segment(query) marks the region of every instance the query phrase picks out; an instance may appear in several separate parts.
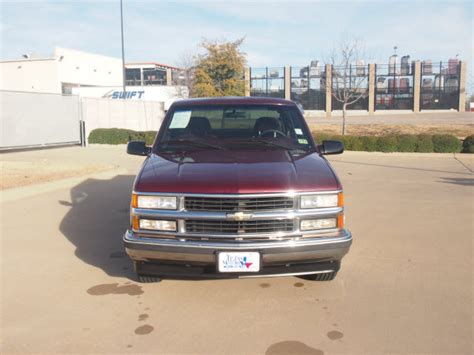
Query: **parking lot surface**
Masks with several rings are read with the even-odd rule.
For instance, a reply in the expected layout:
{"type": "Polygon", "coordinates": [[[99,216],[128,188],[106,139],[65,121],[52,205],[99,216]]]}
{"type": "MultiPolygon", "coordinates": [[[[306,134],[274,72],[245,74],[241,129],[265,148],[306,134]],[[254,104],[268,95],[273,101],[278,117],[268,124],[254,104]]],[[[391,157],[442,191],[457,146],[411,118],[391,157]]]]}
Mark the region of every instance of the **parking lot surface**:
{"type": "Polygon", "coordinates": [[[39,155],[58,162],[66,156],[79,164],[101,164],[114,167],[97,173],[4,190],[1,197],[1,353],[150,353],[255,354],[408,353],[452,353],[469,354],[473,352],[473,265],[474,165],[473,156],[441,154],[393,154],[348,152],[330,159],[344,185],[346,205],[346,225],[353,232],[354,242],[336,279],[330,282],[311,282],[297,277],[198,281],[166,280],[157,284],[140,284],[136,282],[130,261],[124,253],[121,238],[128,224],[130,193],[134,177],[143,159],[127,155],[122,147],[65,148],[36,152],[12,153],[2,156],[2,160],[34,161],[39,155]]]}

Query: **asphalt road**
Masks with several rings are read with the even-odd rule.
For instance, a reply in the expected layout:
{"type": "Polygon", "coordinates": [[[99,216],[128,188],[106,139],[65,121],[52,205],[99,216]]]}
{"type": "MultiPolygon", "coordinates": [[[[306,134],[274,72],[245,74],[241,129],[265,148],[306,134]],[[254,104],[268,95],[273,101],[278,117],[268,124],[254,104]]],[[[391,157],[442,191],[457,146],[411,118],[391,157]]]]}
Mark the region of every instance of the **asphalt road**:
{"type": "Polygon", "coordinates": [[[429,353],[473,353],[473,231],[474,199],[473,156],[420,154],[346,153],[330,158],[345,187],[347,226],[353,231],[354,243],[335,281],[329,282],[312,282],[293,277],[236,280],[198,281],[167,280],[157,284],[139,284],[135,281],[130,262],[123,252],[121,237],[127,226],[130,188],[141,158],[126,156],[123,147],[105,149],[93,147],[10,154],[0,158],[27,161],[36,155],[62,155],[80,163],[93,156],[94,162],[107,164],[113,161],[114,169],[89,176],[77,177],[7,190],[1,195],[1,353],[169,353],[234,354],[429,353]]]}

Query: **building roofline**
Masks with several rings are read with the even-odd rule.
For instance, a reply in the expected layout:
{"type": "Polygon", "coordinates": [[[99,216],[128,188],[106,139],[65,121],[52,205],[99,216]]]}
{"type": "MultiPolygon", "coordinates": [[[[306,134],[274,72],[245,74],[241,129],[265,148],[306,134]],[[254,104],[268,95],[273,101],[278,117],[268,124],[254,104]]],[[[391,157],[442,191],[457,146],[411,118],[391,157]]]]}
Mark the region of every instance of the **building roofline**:
{"type": "Polygon", "coordinates": [[[126,65],[124,66],[131,65],[153,65],[162,67],[176,70],[180,70],[180,68],[173,66],[156,62],[128,62],[124,64],[126,65]]]}
{"type": "Polygon", "coordinates": [[[22,62],[41,61],[54,61],[58,59],[54,57],[50,57],[48,58],[24,58],[14,59],[0,60],[0,63],[7,63],[22,62]]]}

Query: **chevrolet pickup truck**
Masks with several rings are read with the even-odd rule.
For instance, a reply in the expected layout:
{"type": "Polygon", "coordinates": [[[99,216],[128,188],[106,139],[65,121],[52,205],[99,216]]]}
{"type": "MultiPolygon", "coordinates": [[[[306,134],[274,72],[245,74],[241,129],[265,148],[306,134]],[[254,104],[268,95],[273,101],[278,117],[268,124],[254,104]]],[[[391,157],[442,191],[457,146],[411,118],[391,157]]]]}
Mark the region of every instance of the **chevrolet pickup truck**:
{"type": "Polygon", "coordinates": [[[123,239],[126,251],[133,263],[140,282],[156,282],[164,278],[199,278],[262,277],[294,275],[317,281],[333,280],[340,267],[342,258],[349,250],[352,240],[351,234],[344,226],[344,199],[341,183],[324,155],[342,153],[344,148],[340,141],[323,141],[319,146],[315,143],[297,105],[291,101],[273,98],[230,97],[181,100],[174,103],[168,111],[152,146],[136,141],[128,142],[127,153],[147,157],[135,179],[131,200],[130,228],[126,231],[123,239]]]}

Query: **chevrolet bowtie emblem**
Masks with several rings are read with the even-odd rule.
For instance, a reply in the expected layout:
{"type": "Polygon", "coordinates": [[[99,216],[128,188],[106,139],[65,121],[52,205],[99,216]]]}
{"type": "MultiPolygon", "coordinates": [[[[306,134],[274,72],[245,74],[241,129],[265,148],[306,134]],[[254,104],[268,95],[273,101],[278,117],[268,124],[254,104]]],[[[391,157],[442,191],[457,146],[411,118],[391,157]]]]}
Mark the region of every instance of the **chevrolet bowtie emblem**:
{"type": "Polygon", "coordinates": [[[254,214],[241,212],[237,212],[235,213],[227,213],[226,218],[232,220],[237,221],[241,221],[248,220],[252,219],[253,215],[254,214]]]}

